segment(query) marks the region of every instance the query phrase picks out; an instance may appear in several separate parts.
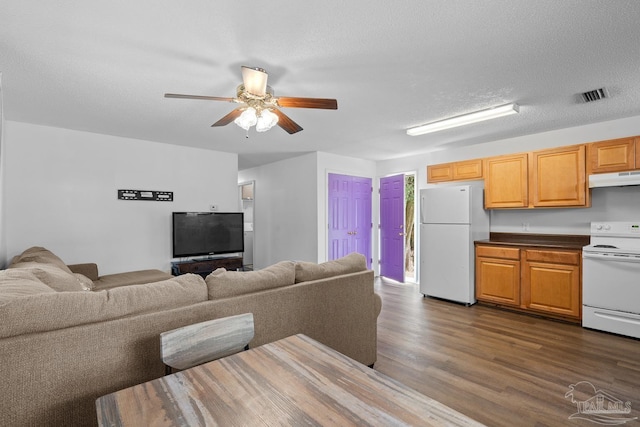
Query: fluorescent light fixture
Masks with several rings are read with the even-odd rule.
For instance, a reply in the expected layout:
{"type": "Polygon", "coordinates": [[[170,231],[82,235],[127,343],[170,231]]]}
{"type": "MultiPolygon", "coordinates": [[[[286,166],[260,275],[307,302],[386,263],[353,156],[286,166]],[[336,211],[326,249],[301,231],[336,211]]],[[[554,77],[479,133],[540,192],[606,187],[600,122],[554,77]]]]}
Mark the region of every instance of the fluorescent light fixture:
{"type": "Polygon", "coordinates": [[[450,118],[439,121],[433,122],[413,128],[407,129],[406,133],[411,136],[415,136],[439,131],[478,122],[518,113],[519,111],[519,106],[514,103],[478,111],[450,118]]]}

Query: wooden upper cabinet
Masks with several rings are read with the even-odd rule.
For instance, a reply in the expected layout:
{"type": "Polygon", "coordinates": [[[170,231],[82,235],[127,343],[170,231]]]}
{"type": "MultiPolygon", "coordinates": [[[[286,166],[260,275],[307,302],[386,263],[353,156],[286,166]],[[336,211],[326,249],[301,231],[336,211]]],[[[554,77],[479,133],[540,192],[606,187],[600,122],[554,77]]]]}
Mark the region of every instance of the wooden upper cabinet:
{"type": "Polygon", "coordinates": [[[451,163],[444,164],[432,165],[427,166],[427,182],[430,183],[452,181],[453,179],[453,164],[451,163]]]}
{"type": "Polygon", "coordinates": [[[578,145],[539,151],[531,153],[531,169],[529,177],[529,189],[533,207],[587,206],[589,201],[585,164],[586,152],[585,145],[578,145]]]}
{"type": "Polygon", "coordinates": [[[472,160],[433,165],[427,166],[427,182],[430,183],[466,180],[478,180],[483,178],[482,162],[481,158],[480,159],[472,160]]]}
{"type": "Polygon", "coordinates": [[[603,141],[588,144],[588,172],[591,174],[624,171],[640,168],[640,153],[638,149],[640,144],[640,137],[632,138],[634,137],[603,141]]]}
{"type": "Polygon", "coordinates": [[[484,172],[485,180],[485,208],[523,208],[528,206],[528,153],[519,153],[521,154],[492,157],[485,160],[484,172]]]}
{"type": "Polygon", "coordinates": [[[483,178],[483,170],[482,168],[483,162],[480,158],[475,160],[463,161],[453,163],[453,180],[474,180],[483,178]]]}

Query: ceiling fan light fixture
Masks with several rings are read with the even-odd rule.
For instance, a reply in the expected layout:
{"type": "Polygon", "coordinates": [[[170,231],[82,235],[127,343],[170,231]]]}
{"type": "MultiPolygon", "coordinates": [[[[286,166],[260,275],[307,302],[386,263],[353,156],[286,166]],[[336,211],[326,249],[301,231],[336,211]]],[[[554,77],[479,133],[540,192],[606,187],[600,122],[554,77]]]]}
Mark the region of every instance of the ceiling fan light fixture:
{"type": "Polygon", "coordinates": [[[268,74],[264,69],[260,68],[255,68],[243,66],[241,67],[242,75],[243,79],[244,89],[251,94],[257,96],[265,96],[267,92],[267,84],[268,74]]]}
{"type": "Polygon", "coordinates": [[[470,113],[434,122],[408,129],[407,129],[406,133],[411,136],[415,136],[435,132],[491,119],[519,113],[519,108],[518,104],[512,103],[470,113]]]}
{"type": "Polygon", "coordinates": [[[249,107],[241,113],[241,115],[234,120],[234,123],[245,130],[248,131],[250,127],[256,125],[257,121],[257,116],[256,111],[253,107],[249,107]]]}
{"type": "Polygon", "coordinates": [[[266,109],[261,111],[261,112],[257,119],[256,130],[258,132],[263,132],[267,131],[277,124],[279,119],[277,115],[267,109],[266,109]]]}

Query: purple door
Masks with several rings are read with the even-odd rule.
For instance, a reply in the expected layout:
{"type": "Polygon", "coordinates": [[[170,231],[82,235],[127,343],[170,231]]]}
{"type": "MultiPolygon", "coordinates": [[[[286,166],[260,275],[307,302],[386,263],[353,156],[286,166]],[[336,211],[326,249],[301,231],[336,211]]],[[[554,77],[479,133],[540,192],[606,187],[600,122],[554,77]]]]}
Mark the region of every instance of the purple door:
{"type": "Polygon", "coordinates": [[[404,245],[405,241],[404,232],[404,175],[381,178],[380,183],[380,275],[400,282],[404,282],[404,245]]]}
{"type": "Polygon", "coordinates": [[[339,258],[353,252],[358,252],[365,256],[368,268],[371,268],[371,203],[372,179],[336,174],[329,174],[328,211],[329,230],[328,235],[328,259],[331,260],[339,258]]]}

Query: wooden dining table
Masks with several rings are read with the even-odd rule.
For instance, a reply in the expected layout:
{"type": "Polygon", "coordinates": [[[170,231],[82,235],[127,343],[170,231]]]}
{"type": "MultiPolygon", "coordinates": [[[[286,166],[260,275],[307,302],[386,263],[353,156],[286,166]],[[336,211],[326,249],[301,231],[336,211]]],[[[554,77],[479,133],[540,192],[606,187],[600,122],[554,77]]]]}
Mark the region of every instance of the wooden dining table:
{"type": "Polygon", "coordinates": [[[265,345],[100,397],[96,402],[98,424],[103,427],[126,426],[278,426],[282,425],[361,426],[481,426],[482,424],[304,335],[295,335],[265,345]]]}

